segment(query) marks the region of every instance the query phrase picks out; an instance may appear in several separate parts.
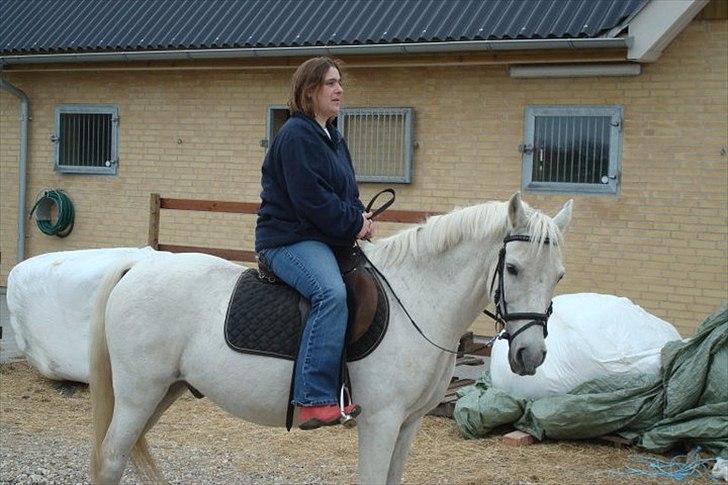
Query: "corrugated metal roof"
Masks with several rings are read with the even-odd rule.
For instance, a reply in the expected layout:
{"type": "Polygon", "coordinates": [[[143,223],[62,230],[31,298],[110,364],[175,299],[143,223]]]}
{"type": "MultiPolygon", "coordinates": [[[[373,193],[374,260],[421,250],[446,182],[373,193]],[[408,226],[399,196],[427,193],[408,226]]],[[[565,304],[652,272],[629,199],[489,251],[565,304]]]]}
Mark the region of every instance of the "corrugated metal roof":
{"type": "Polygon", "coordinates": [[[2,0],[0,4],[0,54],[19,54],[244,48],[416,43],[431,43],[448,41],[580,38],[601,38],[642,8],[649,0],[406,0],[390,1],[366,0],[93,0],[2,0]]]}

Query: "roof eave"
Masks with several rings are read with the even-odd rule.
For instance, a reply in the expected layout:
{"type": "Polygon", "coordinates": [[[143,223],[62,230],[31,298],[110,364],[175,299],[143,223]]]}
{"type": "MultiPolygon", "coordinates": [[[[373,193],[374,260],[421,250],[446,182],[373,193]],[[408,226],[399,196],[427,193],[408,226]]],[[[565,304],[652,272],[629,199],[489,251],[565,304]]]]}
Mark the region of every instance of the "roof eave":
{"type": "Polygon", "coordinates": [[[627,40],[629,47],[627,55],[628,60],[639,62],[653,62],[657,60],[663,51],[670,43],[705,6],[709,0],[661,0],[660,2],[650,1],[629,23],[627,40]]]}
{"type": "Polygon", "coordinates": [[[113,62],[136,61],[216,59],[285,57],[327,55],[347,55],[408,54],[489,51],[530,50],[605,49],[624,48],[628,47],[626,38],[614,38],[542,39],[493,40],[383,44],[287,47],[250,48],[168,50],[42,54],[12,55],[0,56],[0,65],[44,63],[113,62]]]}

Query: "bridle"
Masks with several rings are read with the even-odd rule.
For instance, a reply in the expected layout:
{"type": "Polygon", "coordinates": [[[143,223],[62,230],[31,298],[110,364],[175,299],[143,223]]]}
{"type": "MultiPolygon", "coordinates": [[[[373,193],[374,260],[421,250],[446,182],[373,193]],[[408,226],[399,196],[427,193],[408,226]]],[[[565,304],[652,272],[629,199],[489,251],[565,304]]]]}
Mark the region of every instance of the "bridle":
{"type": "MultiPolygon", "coordinates": [[[[534,325],[541,325],[545,339],[548,335],[547,322],[552,312],[553,305],[551,301],[546,313],[508,313],[503,280],[503,274],[505,263],[506,246],[508,242],[516,241],[531,242],[531,237],[527,235],[507,235],[503,241],[503,245],[499,253],[499,258],[490,288],[492,293],[496,278],[498,278],[498,287],[495,292],[494,300],[496,308],[495,315],[484,308],[483,312],[494,319],[502,328],[496,337],[484,346],[489,346],[497,339],[506,339],[510,342],[522,332],[534,325]],[[506,322],[513,320],[524,320],[528,319],[532,320],[523,326],[511,335],[506,331],[506,322]]],[[[375,273],[385,282],[393,296],[412,324],[425,340],[437,348],[445,352],[457,355],[459,351],[449,349],[438,344],[428,337],[410,315],[387,279],[362,251],[361,253],[375,273]]],[[[393,189],[385,189],[376,194],[366,207],[366,211],[370,212],[375,201],[381,194],[387,193],[391,194],[391,199],[374,211],[370,219],[374,218],[394,203],[395,193],[393,189]]],[[[543,244],[550,244],[550,238],[543,238],[543,244]]]]}
{"type": "MultiPolygon", "coordinates": [[[[527,235],[508,235],[504,238],[502,248],[500,249],[498,262],[490,286],[490,291],[492,292],[497,278],[498,283],[493,300],[495,305],[496,313],[494,314],[486,309],[484,313],[494,319],[501,328],[500,332],[492,339],[507,339],[509,344],[522,332],[535,325],[541,325],[545,339],[548,335],[547,322],[553,310],[553,304],[551,301],[548,308],[545,313],[534,313],[530,312],[518,313],[509,313],[505,296],[504,281],[505,257],[507,244],[514,241],[531,242],[531,237],[527,235]],[[507,331],[506,326],[507,322],[515,320],[531,320],[512,334],[507,331]]],[[[550,244],[549,238],[545,238],[542,244],[550,244]]]]}

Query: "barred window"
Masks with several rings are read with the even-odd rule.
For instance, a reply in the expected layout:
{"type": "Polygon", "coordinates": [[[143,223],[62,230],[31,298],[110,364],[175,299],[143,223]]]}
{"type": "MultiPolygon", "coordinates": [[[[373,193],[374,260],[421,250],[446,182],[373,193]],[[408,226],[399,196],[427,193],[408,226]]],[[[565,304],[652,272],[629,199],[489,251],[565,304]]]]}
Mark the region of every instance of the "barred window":
{"type": "Polygon", "coordinates": [[[116,174],[118,165],[118,130],[119,124],[118,107],[114,105],[69,104],[58,106],[55,111],[55,132],[51,139],[55,143],[54,170],[65,173],[108,174],[116,174]]]}
{"type": "Polygon", "coordinates": [[[412,108],[346,108],[341,110],[339,118],[339,127],[347,141],[352,157],[358,181],[367,182],[411,183],[412,141],[412,108]]]}
{"type": "MultiPolygon", "coordinates": [[[[336,122],[336,126],[346,139],[352,158],[358,182],[411,183],[412,145],[412,124],[413,112],[412,108],[342,108],[336,122]]],[[[268,110],[267,131],[267,139],[261,141],[261,145],[267,148],[289,116],[287,108],[280,106],[270,106],[268,110]]]]}
{"type": "Polygon", "coordinates": [[[623,107],[619,106],[529,106],[525,111],[524,143],[520,147],[523,157],[523,185],[526,190],[542,192],[570,192],[616,194],[619,190],[621,159],[623,107]]]}

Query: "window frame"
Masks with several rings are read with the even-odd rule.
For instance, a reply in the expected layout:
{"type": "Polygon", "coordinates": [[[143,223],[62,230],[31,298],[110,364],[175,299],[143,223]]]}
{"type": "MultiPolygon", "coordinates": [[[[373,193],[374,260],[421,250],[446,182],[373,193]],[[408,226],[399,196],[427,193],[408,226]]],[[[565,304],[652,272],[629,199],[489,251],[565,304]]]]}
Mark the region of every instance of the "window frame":
{"type": "Polygon", "coordinates": [[[266,130],[266,138],[261,141],[261,145],[267,152],[271,145],[273,141],[273,136],[272,131],[273,129],[274,111],[278,110],[278,111],[282,110],[289,111],[289,108],[285,105],[279,104],[274,105],[267,105],[266,130]]]}
{"type": "Polygon", "coordinates": [[[70,174],[115,175],[118,173],[119,158],[118,156],[119,136],[119,106],[116,104],[85,104],[64,104],[56,106],[54,120],[54,132],[52,140],[54,143],[54,171],[70,174]],[[94,114],[111,115],[111,158],[109,166],[82,166],[66,165],[60,163],[61,115],[66,113],[83,114],[94,114]]]}
{"type": "Polygon", "coordinates": [[[619,195],[621,188],[621,171],[623,136],[624,107],[620,105],[529,105],[524,108],[524,128],[523,145],[521,145],[522,159],[522,187],[524,191],[543,193],[573,193],[589,195],[619,195]],[[590,183],[558,182],[533,181],[533,167],[536,151],[533,147],[535,140],[535,121],[537,116],[610,116],[610,138],[609,163],[607,171],[608,182],[596,184],[590,183]]]}
{"type": "Polygon", "coordinates": [[[370,183],[391,183],[408,184],[412,183],[413,137],[413,127],[414,109],[411,107],[351,107],[349,108],[342,108],[337,119],[338,123],[338,128],[341,133],[345,133],[347,116],[358,115],[377,115],[385,112],[388,114],[401,114],[404,118],[404,127],[402,153],[403,161],[403,169],[401,175],[360,175],[357,171],[356,176],[357,182],[370,183]]]}

